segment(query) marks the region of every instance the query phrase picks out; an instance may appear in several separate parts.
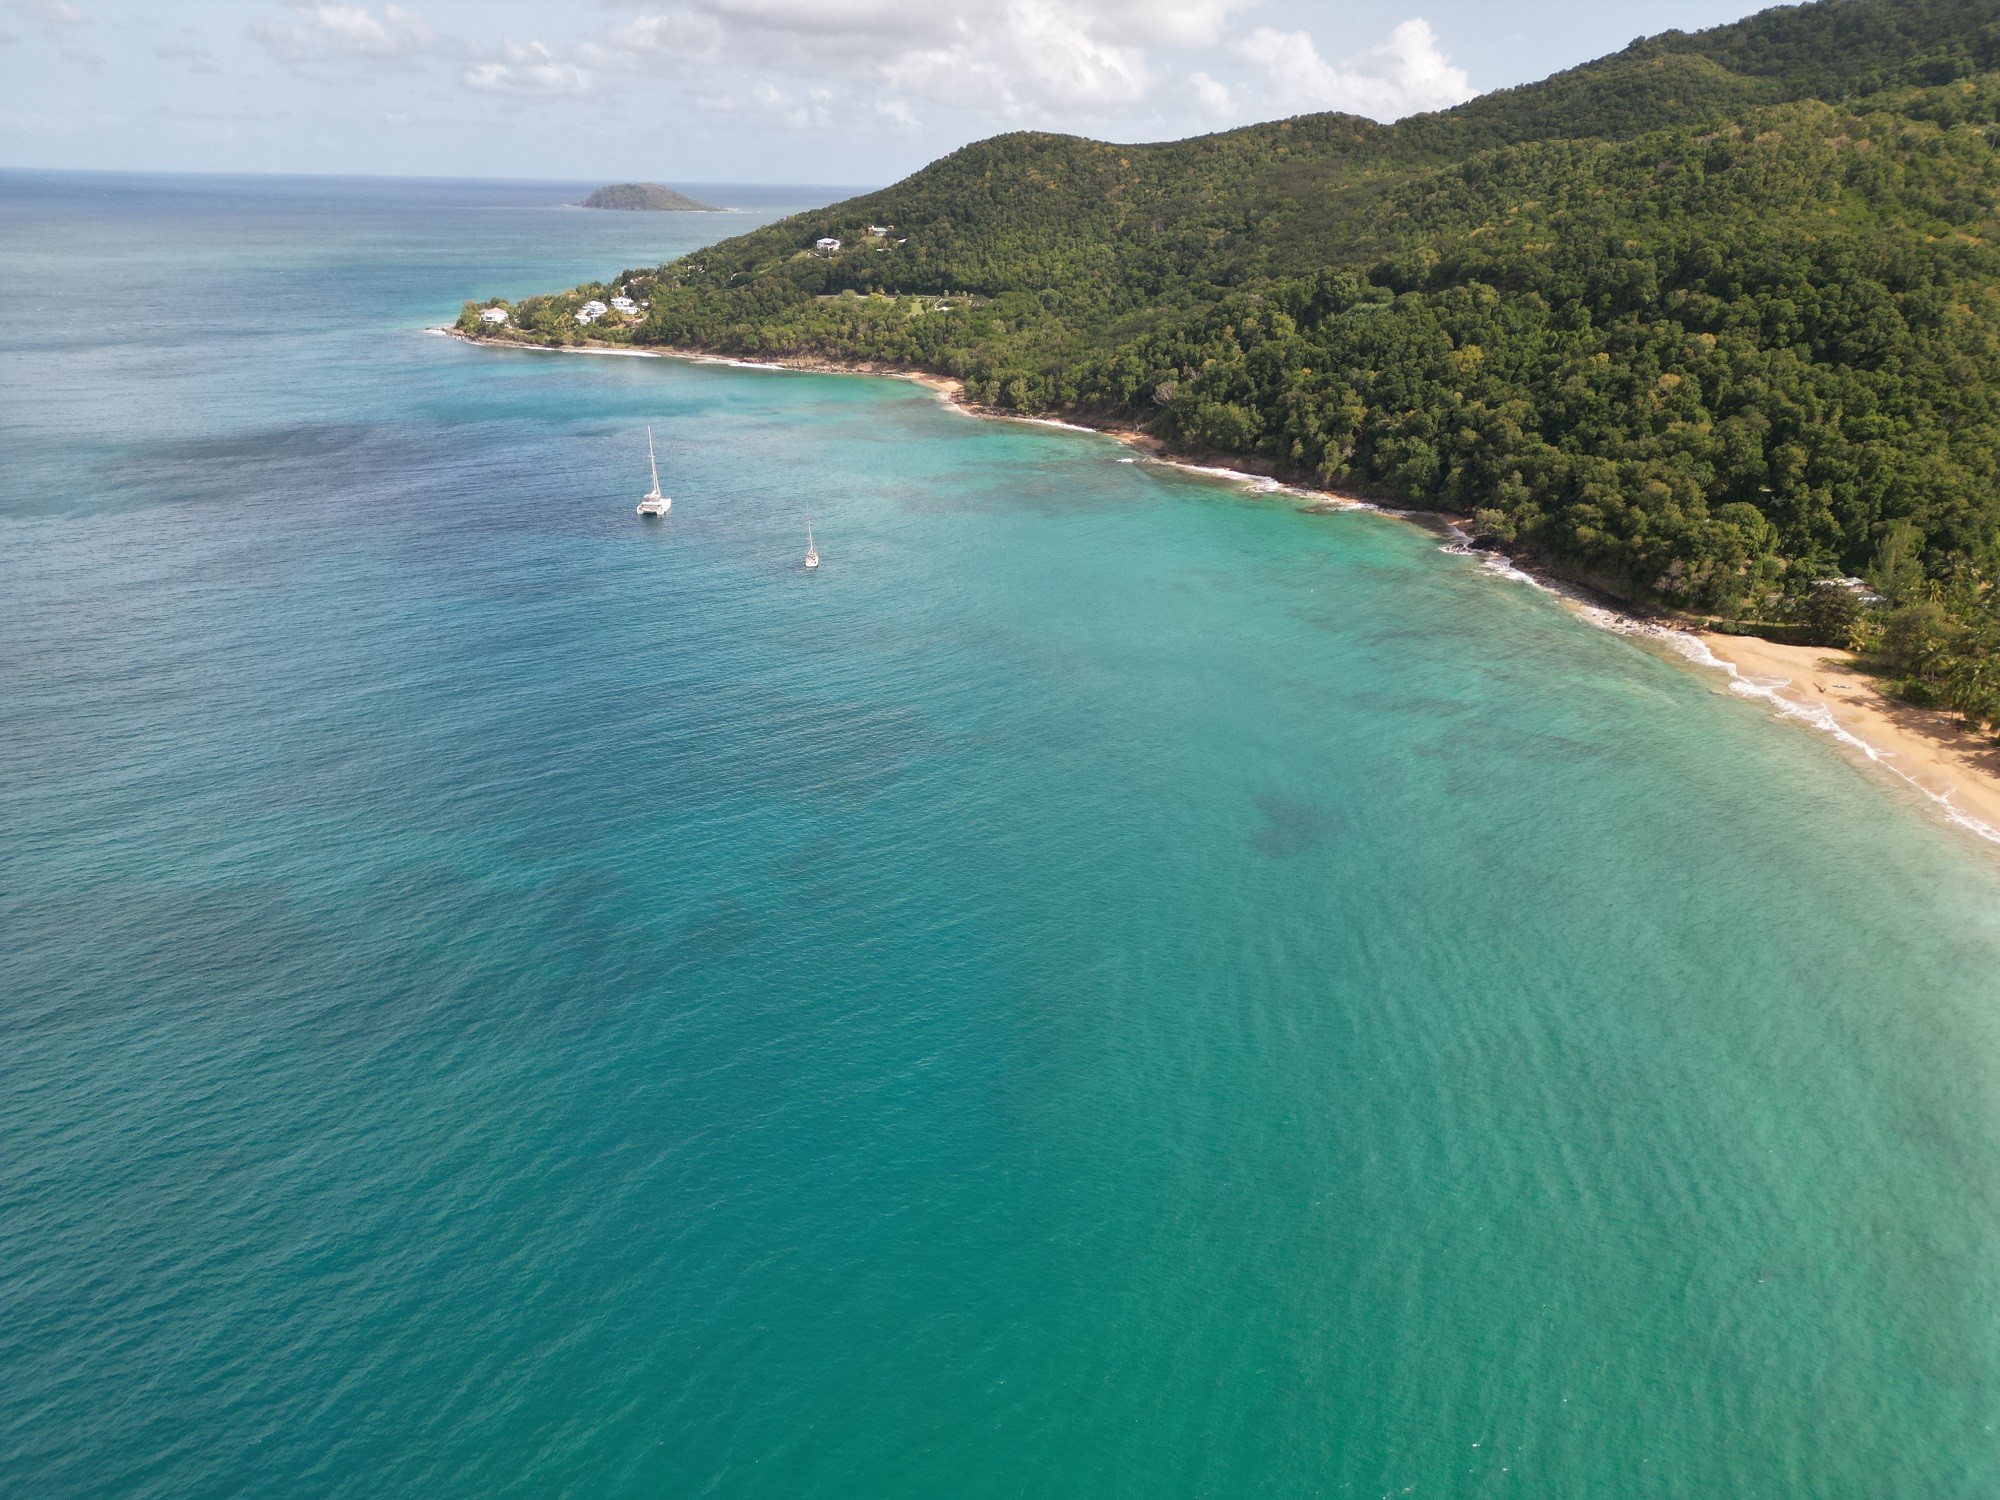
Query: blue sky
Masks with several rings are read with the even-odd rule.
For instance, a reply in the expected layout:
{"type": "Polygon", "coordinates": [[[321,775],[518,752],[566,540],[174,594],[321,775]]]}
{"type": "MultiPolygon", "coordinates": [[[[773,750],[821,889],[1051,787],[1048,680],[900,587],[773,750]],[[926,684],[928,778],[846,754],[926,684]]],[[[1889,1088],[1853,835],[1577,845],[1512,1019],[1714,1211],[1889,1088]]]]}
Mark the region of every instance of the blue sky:
{"type": "Polygon", "coordinates": [[[1065,129],[1117,140],[1162,139],[1310,110],[1337,108],[1389,119],[1544,75],[1617,49],[1642,33],[1719,24],[1763,7],[1740,0],[1597,0],[998,0],[486,0],[184,0],[0,0],[0,166],[863,184],[889,181],[966,141],[1011,128],[1065,129]]]}

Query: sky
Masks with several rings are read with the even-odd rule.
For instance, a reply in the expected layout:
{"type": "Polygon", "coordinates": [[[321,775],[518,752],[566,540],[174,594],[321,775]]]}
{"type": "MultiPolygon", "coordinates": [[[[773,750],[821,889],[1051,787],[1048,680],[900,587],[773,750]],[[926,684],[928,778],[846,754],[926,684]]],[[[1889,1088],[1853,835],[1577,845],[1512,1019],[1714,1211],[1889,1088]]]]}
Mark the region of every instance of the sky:
{"type": "Polygon", "coordinates": [[[1011,129],[1067,130],[1121,142],[1166,139],[1330,108],[1391,120],[1560,71],[1660,30],[1718,25],[1763,8],[1753,0],[785,0],[356,0],[0,0],[0,167],[327,173],[732,183],[873,185],[892,181],[965,142],[1011,129]]]}

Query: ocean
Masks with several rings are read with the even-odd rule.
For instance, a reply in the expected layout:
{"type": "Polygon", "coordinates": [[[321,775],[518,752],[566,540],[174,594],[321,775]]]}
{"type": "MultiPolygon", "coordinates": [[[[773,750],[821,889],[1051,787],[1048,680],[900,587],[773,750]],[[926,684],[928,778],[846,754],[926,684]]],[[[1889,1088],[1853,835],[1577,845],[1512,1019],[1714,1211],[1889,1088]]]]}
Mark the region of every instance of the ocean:
{"type": "Polygon", "coordinates": [[[0,887],[0,1489],[21,1496],[1991,1496],[2000,1483],[2000,863],[1916,794],[1397,518],[1310,506],[1143,462],[1101,436],[969,417],[898,381],[475,348],[428,333],[470,297],[517,295],[660,260],[832,193],[720,189],[731,216],[591,214],[563,207],[589,185],[0,174],[0,887]],[[673,515],[638,521],[650,424],[673,515]]]}

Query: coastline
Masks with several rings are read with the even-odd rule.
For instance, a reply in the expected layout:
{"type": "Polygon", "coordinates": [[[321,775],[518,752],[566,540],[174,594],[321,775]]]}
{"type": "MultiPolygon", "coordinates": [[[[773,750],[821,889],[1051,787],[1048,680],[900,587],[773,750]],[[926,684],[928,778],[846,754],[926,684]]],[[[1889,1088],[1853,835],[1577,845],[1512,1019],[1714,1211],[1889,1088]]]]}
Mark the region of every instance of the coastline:
{"type": "MultiPolygon", "coordinates": [[[[1661,642],[1685,665],[1725,673],[1730,693],[1768,703],[1775,716],[1825,735],[1857,765],[1888,773],[1923,795],[1951,824],[2000,846],[2000,747],[1958,729],[1950,714],[1919,709],[1892,699],[1856,665],[1853,654],[1831,648],[1791,646],[1756,637],[1714,634],[1634,614],[1502,552],[1480,554],[1491,572],[1555,594],[1588,623],[1627,636],[1661,642]]],[[[1456,518],[1431,512],[1393,510],[1355,498],[1282,481],[1271,475],[1173,457],[1163,441],[1135,427],[1094,424],[992,409],[966,400],[964,383],[957,378],[876,363],[835,361],[807,355],[756,361],[670,345],[639,348],[606,344],[555,346],[482,338],[444,326],[431,331],[484,347],[540,352],[668,359],[741,368],[872,376],[905,380],[933,391],[946,406],[966,415],[1099,434],[1134,449],[1148,462],[1245,486],[1257,493],[1296,495],[1321,510],[1370,510],[1423,524],[1436,521],[1451,538],[1445,551],[1473,553],[1456,518]]]]}
{"type": "Polygon", "coordinates": [[[1989,842],[2000,845],[2000,746],[1957,728],[1955,714],[1916,708],[1890,698],[1859,668],[1852,653],[1831,648],[1784,645],[1755,637],[1702,634],[1689,636],[1709,659],[1691,654],[1689,659],[1727,672],[1730,692],[1769,703],[1781,719],[1800,723],[1831,738],[1856,761],[1889,772],[1928,798],[1951,822],[1989,842]]]}
{"type": "MultiPolygon", "coordinates": [[[[1395,510],[1361,499],[1282,480],[1273,476],[1231,466],[1207,464],[1173,456],[1164,441],[1136,427],[1037,416],[985,406],[966,399],[964,382],[956,377],[875,362],[837,361],[818,356],[785,356],[769,359],[752,359],[678,346],[652,345],[641,348],[612,344],[550,345],[469,335],[453,327],[441,326],[428,330],[478,347],[540,353],[655,358],[744,369],[866,376],[903,380],[933,391],[948,408],[968,416],[1102,435],[1134,449],[1145,461],[1251,488],[1254,492],[1291,494],[1311,501],[1316,509],[1366,509],[1419,521],[1438,513],[1395,510]]],[[[1456,518],[1438,517],[1448,529],[1456,526],[1456,518]]]]}
{"type": "Polygon", "coordinates": [[[1754,636],[1721,634],[1692,627],[1669,616],[1643,616],[1504,553],[1486,553],[1486,567],[1498,575],[1556,595],[1577,616],[1595,627],[1663,648],[1677,665],[1724,675],[1728,693],[1765,703],[1775,719],[1816,732],[1893,793],[1898,783],[1921,794],[1948,822],[1988,842],[2000,846],[2000,745],[1958,729],[1955,715],[1906,705],[1887,694],[1849,651],[1829,647],[1789,645],[1754,636]]]}

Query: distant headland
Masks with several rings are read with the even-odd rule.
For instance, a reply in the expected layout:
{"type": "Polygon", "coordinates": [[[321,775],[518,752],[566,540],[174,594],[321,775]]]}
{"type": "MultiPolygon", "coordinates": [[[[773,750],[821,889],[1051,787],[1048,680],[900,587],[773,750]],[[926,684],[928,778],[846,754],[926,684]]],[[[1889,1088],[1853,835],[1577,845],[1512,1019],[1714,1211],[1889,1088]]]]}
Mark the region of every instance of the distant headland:
{"type": "Polygon", "coordinates": [[[663,185],[651,183],[621,183],[603,187],[590,194],[579,206],[594,209],[640,211],[688,211],[711,212],[720,211],[663,185]]]}

